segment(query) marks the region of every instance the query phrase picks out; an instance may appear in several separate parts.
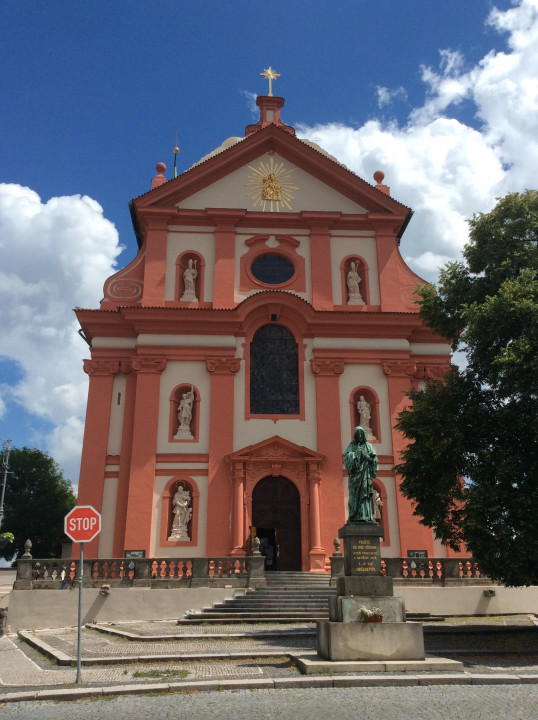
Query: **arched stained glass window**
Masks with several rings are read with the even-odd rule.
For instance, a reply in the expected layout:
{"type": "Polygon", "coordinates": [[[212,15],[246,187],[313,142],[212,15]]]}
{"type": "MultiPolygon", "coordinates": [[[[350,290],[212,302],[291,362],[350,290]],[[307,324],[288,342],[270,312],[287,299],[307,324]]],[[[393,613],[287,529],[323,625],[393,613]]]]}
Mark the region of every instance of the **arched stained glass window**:
{"type": "Polygon", "coordinates": [[[250,414],[277,415],[299,415],[299,382],[298,349],[294,336],[285,328],[279,325],[265,325],[258,329],[252,340],[250,348],[250,414]]]}

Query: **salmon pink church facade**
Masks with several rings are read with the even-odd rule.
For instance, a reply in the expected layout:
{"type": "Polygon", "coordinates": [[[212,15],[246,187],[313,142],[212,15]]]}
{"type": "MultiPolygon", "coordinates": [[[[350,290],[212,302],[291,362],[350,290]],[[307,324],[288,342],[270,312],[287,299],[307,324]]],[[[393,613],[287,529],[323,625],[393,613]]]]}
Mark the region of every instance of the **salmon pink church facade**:
{"type": "Polygon", "coordinates": [[[282,97],[259,96],[260,122],[247,127],[244,137],[231,138],[180,176],[167,181],[160,163],[150,191],[132,202],[132,215],[140,250],[132,262],[106,281],[100,309],[77,309],[76,314],[92,351],[83,368],[90,378],[78,505],[92,505],[102,513],[102,533],[86,548],[87,557],[123,557],[125,552],[143,551],[147,557],[182,558],[249,555],[253,536],[258,535],[274,569],[326,571],[334,540],[347,517],[347,481],[341,456],[357,424],[365,425],[379,459],[376,514],[385,531],[381,555],[398,558],[416,550],[441,558],[447,551],[418,523],[392,469],[405,443],[393,426],[406,401],[403,393],[428,378],[443,376],[449,363],[449,345],[423,325],[413,300],[416,285],[424,282],[405,265],[398,246],[412,211],[391,197],[379,171],[373,185],[359,178],[316,145],[296,138],[294,129],[281,121],[282,97]]]}

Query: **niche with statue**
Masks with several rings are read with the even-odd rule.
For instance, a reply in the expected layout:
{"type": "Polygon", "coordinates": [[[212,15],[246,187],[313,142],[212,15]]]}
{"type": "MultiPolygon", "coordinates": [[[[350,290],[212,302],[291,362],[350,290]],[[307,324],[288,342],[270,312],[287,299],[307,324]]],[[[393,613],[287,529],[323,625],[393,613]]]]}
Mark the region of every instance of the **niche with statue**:
{"type": "Polygon", "coordinates": [[[181,302],[200,302],[203,294],[203,271],[204,267],[203,258],[197,253],[189,250],[178,257],[176,263],[176,298],[181,302]]]}
{"type": "Polygon", "coordinates": [[[361,258],[357,256],[350,256],[343,261],[343,292],[345,305],[363,305],[368,304],[367,271],[365,261],[361,258]]]}
{"type": "Polygon", "coordinates": [[[350,401],[352,418],[352,427],[360,426],[364,429],[368,443],[381,442],[379,416],[379,401],[377,395],[371,388],[362,386],[357,388],[352,392],[350,401]]]}
{"type": "Polygon", "coordinates": [[[176,387],[173,391],[171,397],[170,440],[177,441],[196,441],[198,432],[199,398],[199,393],[193,385],[183,384],[176,387]]]}
{"type": "Polygon", "coordinates": [[[184,481],[180,481],[175,485],[173,495],[171,495],[170,512],[170,527],[168,539],[169,542],[179,542],[190,541],[192,536],[191,528],[193,513],[193,500],[192,487],[184,481]]]}

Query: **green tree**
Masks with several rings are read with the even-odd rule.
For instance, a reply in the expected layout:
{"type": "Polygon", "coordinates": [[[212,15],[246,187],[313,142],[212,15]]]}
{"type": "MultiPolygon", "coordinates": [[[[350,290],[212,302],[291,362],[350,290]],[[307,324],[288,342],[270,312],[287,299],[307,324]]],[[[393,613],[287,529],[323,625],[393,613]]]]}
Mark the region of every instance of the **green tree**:
{"type": "Polygon", "coordinates": [[[39,450],[25,447],[20,449],[12,449],[9,460],[10,473],[6,486],[3,529],[8,530],[15,536],[14,542],[0,549],[0,556],[8,560],[16,553],[20,556],[24,553],[24,542],[29,538],[32,542],[32,555],[37,558],[59,556],[64,535],[63,526],[64,515],[77,503],[69,480],[65,479],[60,468],[48,454],[39,450]]]}
{"type": "Polygon", "coordinates": [[[403,477],[402,492],[415,502],[415,513],[445,543],[456,549],[464,542],[478,562],[482,572],[509,585],[538,584],[538,307],[538,190],[506,195],[491,212],[474,216],[470,223],[470,240],[463,252],[464,261],[451,263],[441,271],[438,287],[424,286],[418,289],[421,317],[438,333],[452,340],[452,349],[464,351],[467,364],[462,368],[452,367],[444,382],[432,381],[424,389],[408,393],[413,405],[400,414],[397,427],[410,442],[395,470],[403,477]]]}

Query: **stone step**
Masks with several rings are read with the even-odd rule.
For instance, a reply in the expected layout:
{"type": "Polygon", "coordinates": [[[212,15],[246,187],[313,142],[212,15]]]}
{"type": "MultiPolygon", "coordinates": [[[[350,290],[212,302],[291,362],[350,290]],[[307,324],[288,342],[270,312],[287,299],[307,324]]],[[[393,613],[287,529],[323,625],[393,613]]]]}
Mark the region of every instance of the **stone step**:
{"type": "Polygon", "coordinates": [[[227,613],[242,612],[249,613],[254,612],[258,613],[285,612],[285,613],[292,612],[328,612],[328,603],[316,605],[298,604],[253,605],[249,606],[236,606],[232,605],[228,606],[217,605],[210,608],[203,608],[202,612],[212,612],[227,613]]]}
{"type": "Polygon", "coordinates": [[[331,592],[313,593],[280,592],[278,593],[250,593],[247,595],[240,595],[233,599],[237,602],[293,602],[299,600],[307,602],[318,602],[326,600],[331,597],[336,597],[336,593],[331,592]]]}
{"type": "Polygon", "coordinates": [[[329,586],[330,575],[321,576],[308,573],[267,572],[268,587],[258,588],[216,604],[180,621],[183,624],[194,624],[208,622],[213,624],[226,623],[283,623],[298,622],[313,623],[317,620],[328,619],[329,609],[329,598],[336,595],[336,589],[329,586]]]}
{"type": "Polygon", "coordinates": [[[277,585],[297,585],[302,586],[306,585],[311,586],[328,586],[330,583],[330,575],[316,576],[311,576],[308,574],[266,573],[266,582],[268,586],[277,585]]]}
{"type": "Polygon", "coordinates": [[[275,620],[268,620],[264,617],[260,618],[243,618],[227,617],[223,619],[211,617],[201,618],[196,615],[191,618],[187,619],[180,618],[177,622],[178,625],[214,625],[217,627],[220,625],[265,625],[269,622],[280,625],[312,624],[319,620],[325,620],[328,618],[309,618],[282,617],[275,620]]]}
{"type": "Polygon", "coordinates": [[[281,618],[293,618],[293,619],[313,622],[317,619],[328,619],[328,609],[325,611],[292,611],[284,610],[280,612],[276,611],[272,612],[219,612],[203,611],[195,614],[188,620],[220,620],[227,621],[230,619],[241,619],[245,622],[249,622],[253,619],[264,620],[268,622],[275,621],[280,621],[281,618]]]}
{"type": "Polygon", "coordinates": [[[310,603],[326,603],[332,595],[328,595],[313,597],[306,597],[298,595],[292,597],[284,595],[276,596],[265,595],[263,596],[242,597],[237,599],[227,599],[221,602],[228,604],[235,604],[250,605],[260,603],[277,603],[279,604],[291,602],[310,603]]]}

